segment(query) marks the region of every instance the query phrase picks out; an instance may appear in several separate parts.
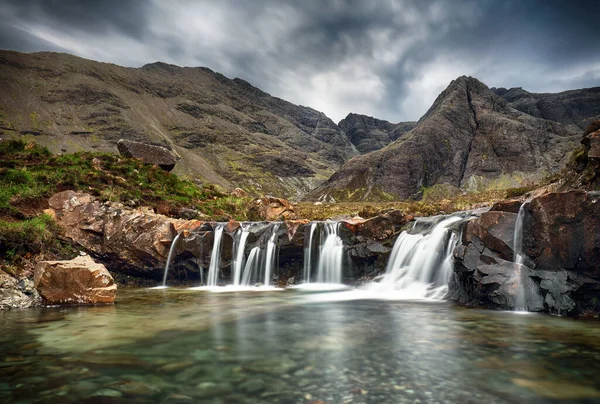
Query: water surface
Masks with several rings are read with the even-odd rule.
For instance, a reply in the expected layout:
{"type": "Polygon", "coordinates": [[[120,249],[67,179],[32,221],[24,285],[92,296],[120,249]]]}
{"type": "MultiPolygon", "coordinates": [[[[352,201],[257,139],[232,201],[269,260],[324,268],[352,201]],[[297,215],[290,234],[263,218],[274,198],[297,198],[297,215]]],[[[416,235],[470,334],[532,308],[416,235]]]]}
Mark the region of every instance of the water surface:
{"type": "Polygon", "coordinates": [[[599,402],[600,398],[600,322],[467,309],[444,303],[358,299],[346,300],[335,297],[354,296],[345,292],[315,294],[295,291],[218,293],[169,289],[157,290],[121,290],[115,306],[35,309],[0,313],[0,402],[15,403],[51,402],[246,403],[481,403],[599,402]]]}

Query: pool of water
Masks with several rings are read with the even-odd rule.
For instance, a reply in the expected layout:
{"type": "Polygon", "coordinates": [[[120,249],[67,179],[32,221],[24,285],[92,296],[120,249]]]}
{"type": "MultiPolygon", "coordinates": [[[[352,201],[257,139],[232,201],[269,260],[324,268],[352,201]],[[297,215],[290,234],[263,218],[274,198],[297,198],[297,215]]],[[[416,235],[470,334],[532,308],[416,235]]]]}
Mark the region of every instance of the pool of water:
{"type": "Polygon", "coordinates": [[[600,322],[459,308],[447,303],[361,299],[349,292],[315,293],[293,291],[217,293],[170,288],[162,290],[120,290],[115,306],[35,309],[0,313],[0,402],[14,403],[53,402],[114,403],[125,402],[172,403],[488,403],[600,402],[600,322]]]}

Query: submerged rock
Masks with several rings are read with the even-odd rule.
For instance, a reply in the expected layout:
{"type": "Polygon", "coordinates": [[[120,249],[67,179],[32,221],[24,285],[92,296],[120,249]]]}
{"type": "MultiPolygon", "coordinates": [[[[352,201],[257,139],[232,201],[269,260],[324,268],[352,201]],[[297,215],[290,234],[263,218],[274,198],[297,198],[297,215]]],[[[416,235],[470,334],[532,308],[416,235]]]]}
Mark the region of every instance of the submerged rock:
{"type": "Polygon", "coordinates": [[[40,261],[36,268],[34,278],[35,286],[46,304],[90,304],[113,303],[116,295],[117,286],[112,277],[104,265],[95,263],[87,254],[68,261],[40,261]]]}
{"type": "Polygon", "coordinates": [[[31,280],[25,279],[19,280],[0,270],[0,310],[11,309],[16,309],[33,307],[41,305],[42,300],[38,293],[35,289],[31,280]]]}

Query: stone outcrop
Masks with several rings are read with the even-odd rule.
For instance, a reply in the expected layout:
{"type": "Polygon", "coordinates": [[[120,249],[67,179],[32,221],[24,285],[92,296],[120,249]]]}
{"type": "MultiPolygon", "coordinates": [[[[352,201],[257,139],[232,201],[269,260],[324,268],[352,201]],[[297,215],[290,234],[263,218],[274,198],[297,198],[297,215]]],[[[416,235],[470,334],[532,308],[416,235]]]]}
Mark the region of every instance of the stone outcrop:
{"type": "Polygon", "coordinates": [[[486,85],[471,77],[462,77],[455,80],[441,93],[427,113],[420,119],[415,128],[384,148],[352,159],[345,164],[325,183],[309,194],[307,199],[314,200],[331,197],[337,200],[371,200],[395,198],[400,200],[420,196],[419,191],[437,184],[447,184],[465,190],[518,186],[525,181],[540,179],[540,173],[556,172],[562,167],[580,130],[578,127],[540,118],[515,110],[507,101],[490,90],[486,85]]]}
{"type": "Polygon", "coordinates": [[[120,273],[160,279],[172,240],[178,232],[198,227],[203,223],[197,220],[174,219],[154,213],[151,208],[143,207],[136,209],[127,208],[120,203],[100,202],[88,194],[71,191],[64,191],[53,196],[48,202],[53,211],[57,222],[63,231],[63,236],[84,248],[91,254],[98,258],[112,270],[117,268],[120,273]]]}
{"type": "Polygon", "coordinates": [[[96,263],[87,254],[69,261],[42,261],[38,263],[35,270],[34,281],[35,286],[45,303],[50,305],[61,304],[73,305],[88,304],[99,304],[114,303],[117,287],[113,278],[104,265],[96,263]]]}
{"type": "Polygon", "coordinates": [[[41,298],[37,291],[33,286],[33,282],[26,278],[18,279],[0,270],[0,310],[13,309],[19,309],[39,306],[42,302],[41,298]]]}
{"type": "Polygon", "coordinates": [[[268,196],[256,200],[250,209],[248,216],[257,222],[262,220],[267,221],[292,220],[297,218],[294,206],[288,201],[284,199],[268,196]]]}
{"type": "Polygon", "coordinates": [[[172,153],[167,149],[161,146],[152,145],[140,142],[120,139],[117,144],[118,149],[121,155],[125,157],[139,159],[147,164],[156,165],[167,171],[171,171],[175,166],[176,160],[172,153]]]}
{"type": "MultiPolygon", "coordinates": [[[[466,305],[514,310],[519,284],[524,294],[528,310],[564,314],[600,313],[600,305],[597,298],[600,288],[600,195],[592,192],[571,191],[562,193],[552,192],[533,198],[524,208],[522,249],[524,254],[523,265],[514,264],[514,226],[518,214],[512,212],[490,211],[464,225],[462,241],[455,250],[455,275],[450,287],[452,299],[466,305]]],[[[505,204],[512,211],[512,204],[505,204]]]]}

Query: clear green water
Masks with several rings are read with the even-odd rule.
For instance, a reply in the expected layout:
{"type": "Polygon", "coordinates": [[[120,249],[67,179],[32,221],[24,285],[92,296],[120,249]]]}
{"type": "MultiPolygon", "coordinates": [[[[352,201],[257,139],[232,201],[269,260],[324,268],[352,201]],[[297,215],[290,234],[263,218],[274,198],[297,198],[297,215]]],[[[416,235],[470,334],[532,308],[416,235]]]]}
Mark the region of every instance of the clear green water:
{"type": "Polygon", "coordinates": [[[51,308],[0,313],[0,402],[167,403],[453,403],[482,403],[600,402],[600,322],[465,309],[442,303],[380,301],[374,300],[318,301],[328,295],[291,292],[217,293],[168,289],[164,290],[120,290],[116,306],[84,308],[51,308]]]}

